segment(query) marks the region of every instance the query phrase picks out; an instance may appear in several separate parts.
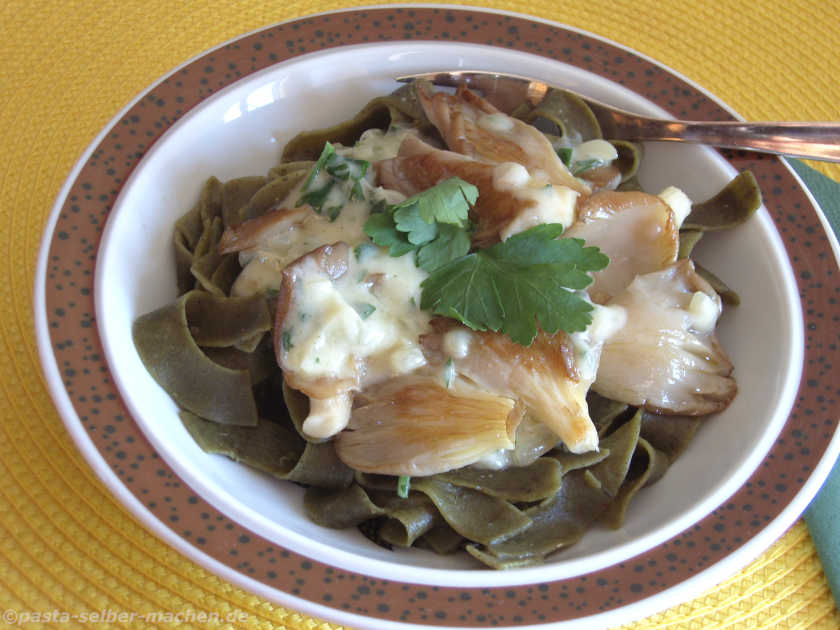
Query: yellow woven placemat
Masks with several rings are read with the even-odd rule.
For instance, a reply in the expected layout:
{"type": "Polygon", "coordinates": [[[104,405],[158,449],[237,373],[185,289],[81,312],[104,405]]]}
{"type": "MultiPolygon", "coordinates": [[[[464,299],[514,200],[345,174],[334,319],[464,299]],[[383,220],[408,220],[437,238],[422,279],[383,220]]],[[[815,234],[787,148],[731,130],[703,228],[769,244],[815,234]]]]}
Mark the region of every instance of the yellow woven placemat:
{"type": "MultiPolygon", "coordinates": [[[[33,332],[32,287],[41,232],[55,197],[77,158],[111,117],[135,95],[174,66],[208,48],[240,34],[285,19],[351,5],[333,0],[281,3],[260,0],[215,2],[156,0],[44,1],[7,0],[0,9],[0,194],[2,270],[0,297],[2,355],[0,370],[0,611],[190,611],[222,614],[241,610],[239,628],[332,627],[261,599],[205,571],[148,533],[98,481],[69,439],[48,394],[40,370],[33,332]]],[[[706,1],[691,3],[662,0],[590,0],[579,3],[510,0],[472,3],[552,19],[603,35],[661,61],[719,95],[745,117],[755,119],[840,119],[838,70],[840,3],[817,0],[706,1]]],[[[699,597],[626,628],[839,628],[840,618],[805,525],[800,521],[761,557],[737,575],[699,597]]],[[[840,166],[813,164],[824,173],[840,180],[840,166]]],[[[53,626],[76,627],[59,619],[53,626]]],[[[145,627],[137,622],[117,626],[145,627]]]]}

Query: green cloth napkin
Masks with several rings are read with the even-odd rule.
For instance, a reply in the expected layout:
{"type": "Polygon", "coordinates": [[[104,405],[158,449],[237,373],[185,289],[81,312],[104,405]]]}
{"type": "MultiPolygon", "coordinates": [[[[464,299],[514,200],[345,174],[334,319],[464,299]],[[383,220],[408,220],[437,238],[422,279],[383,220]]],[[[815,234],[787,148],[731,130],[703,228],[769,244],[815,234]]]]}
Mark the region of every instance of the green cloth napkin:
{"type": "MultiPolygon", "coordinates": [[[[840,606],[840,460],[838,460],[824,485],[805,512],[805,520],[824,569],[825,575],[836,600],[840,606]]],[[[789,163],[803,180],[820,205],[836,235],[840,236],[840,184],[798,160],[789,159],[789,163]]]]}

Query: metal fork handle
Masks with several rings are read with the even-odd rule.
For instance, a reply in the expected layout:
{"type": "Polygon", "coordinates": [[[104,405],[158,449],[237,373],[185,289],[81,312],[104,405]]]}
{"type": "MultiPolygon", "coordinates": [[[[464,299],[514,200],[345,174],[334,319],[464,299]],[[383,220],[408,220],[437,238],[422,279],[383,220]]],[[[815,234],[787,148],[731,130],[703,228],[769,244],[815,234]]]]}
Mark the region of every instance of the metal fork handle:
{"type": "Polygon", "coordinates": [[[630,116],[614,111],[608,113],[609,119],[603,111],[596,114],[606,138],[644,141],[665,141],[699,143],[725,148],[757,151],[800,158],[840,162],[840,123],[828,122],[745,122],[735,121],[717,122],[695,121],[676,121],[630,116]]]}

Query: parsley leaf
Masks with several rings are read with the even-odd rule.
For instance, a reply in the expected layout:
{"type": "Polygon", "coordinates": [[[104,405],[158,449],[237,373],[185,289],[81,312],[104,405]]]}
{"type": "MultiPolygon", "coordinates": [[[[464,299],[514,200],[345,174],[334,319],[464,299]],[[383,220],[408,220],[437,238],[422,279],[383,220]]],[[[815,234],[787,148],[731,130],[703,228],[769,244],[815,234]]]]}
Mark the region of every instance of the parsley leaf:
{"type": "Polygon", "coordinates": [[[417,194],[396,205],[395,210],[407,209],[411,208],[415,209],[418,216],[427,224],[440,223],[452,224],[461,227],[466,226],[470,206],[475,204],[478,197],[478,188],[457,177],[452,177],[438,183],[433,187],[417,194]]]}
{"type": "Polygon", "coordinates": [[[602,270],[608,263],[608,258],[595,247],[585,247],[580,239],[555,239],[564,231],[561,224],[543,224],[527,230],[489,248],[460,257],[437,269],[422,283],[421,308],[455,319],[476,330],[502,331],[520,345],[529,346],[536,336],[538,324],[546,333],[583,331],[591,322],[592,305],[574,291],[583,289],[592,282],[588,272],[602,270]]]}
{"type": "Polygon", "coordinates": [[[558,156],[566,167],[570,169],[573,155],[573,147],[560,147],[555,150],[558,156]]]}
{"type": "Polygon", "coordinates": [[[389,254],[393,257],[399,257],[412,251],[417,247],[410,243],[404,233],[397,230],[395,221],[392,214],[386,212],[372,213],[363,226],[364,231],[373,241],[376,245],[389,248],[389,254]]]}
{"type": "Polygon", "coordinates": [[[362,320],[365,320],[376,311],[376,307],[369,303],[359,303],[352,305],[357,312],[362,320]]]}
{"type": "Polygon", "coordinates": [[[415,262],[417,266],[430,273],[444,264],[468,253],[471,245],[471,240],[468,232],[451,224],[440,224],[437,237],[417,250],[415,262]]]}
{"type": "Polygon", "coordinates": [[[291,340],[291,336],[292,334],[291,329],[287,329],[282,331],[282,337],[283,349],[287,351],[293,348],[293,344],[291,340]]]}
{"type": "Polygon", "coordinates": [[[376,245],[388,248],[390,256],[397,257],[415,251],[415,265],[430,272],[469,252],[470,245],[468,212],[471,204],[477,199],[478,189],[457,177],[453,177],[396,205],[389,206],[371,214],[363,229],[376,245]]]}
{"type": "Polygon", "coordinates": [[[438,235],[437,223],[433,221],[429,222],[425,221],[420,215],[415,205],[410,206],[397,206],[393,213],[396,229],[406,234],[407,240],[414,245],[422,245],[434,239],[438,235]]]}

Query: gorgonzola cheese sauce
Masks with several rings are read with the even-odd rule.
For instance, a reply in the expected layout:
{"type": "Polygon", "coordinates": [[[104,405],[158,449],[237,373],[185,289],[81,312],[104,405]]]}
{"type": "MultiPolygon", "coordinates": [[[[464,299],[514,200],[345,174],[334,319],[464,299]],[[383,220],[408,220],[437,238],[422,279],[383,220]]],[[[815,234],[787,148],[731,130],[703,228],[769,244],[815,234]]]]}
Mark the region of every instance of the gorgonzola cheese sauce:
{"type": "Polygon", "coordinates": [[[620,305],[606,306],[593,304],[592,321],[585,331],[570,334],[575,350],[575,357],[582,379],[591,383],[595,380],[602,350],[604,343],[625,325],[627,320],[627,311],[620,305]]]}
{"type": "Polygon", "coordinates": [[[313,264],[301,276],[291,311],[287,315],[283,338],[288,340],[286,362],[297,371],[313,376],[344,378],[353,376],[357,361],[364,361],[367,366],[365,378],[367,384],[389,377],[412,371],[424,365],[426,360],[418,344],[418,337],[428,329],[430,314],[419,309],[420,284],[427,274],[415,266],[412,254],[393,259],[386,251],[375,248],[360,256],[352,255],[346,272],[334,281],[313,264]]]}
{"type": "MultiPolygon", "coordinates": [[[[358,388],[363,389],[372,384],[413,371],[428,363],[419,343],[420,336],[429,330],[430,313],[419,309],[420,284],[428,274],[415,266],[411,253],[395,259],[387,251],[373,247],[360,249],[350,256],[347,268],[339,278],[331,278],[310,258],[299,265],[294,298],[283,322],[282,338],[285,349],[284,367],[307,379],[359,379],[358,388]]],[[[352,400],[350,393],[346,392],[332,398],[322,400],[313,398],[309,415],[303,425],[303,431],[314,438],[327,438],[344,429],[349,419],[352,400]]]]}
{"type": "Polygon", "coordinates": [[[495,167],[493,173],[493,185],[496,190],[510,193],[518,200],[525,202],[523,210],[506,226],[500,232],[500,238],[504,240],[537,225],[545,223],[560,223],[565,227],[570,226],[575,218],[575,204],[579,193],[567,187],[548,183],[545,179],[532,176],[523,165],[513,162],[506,162],[495,167]]]}

